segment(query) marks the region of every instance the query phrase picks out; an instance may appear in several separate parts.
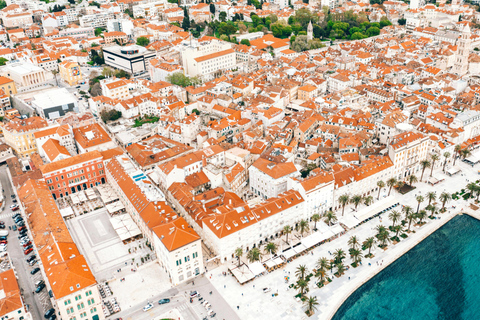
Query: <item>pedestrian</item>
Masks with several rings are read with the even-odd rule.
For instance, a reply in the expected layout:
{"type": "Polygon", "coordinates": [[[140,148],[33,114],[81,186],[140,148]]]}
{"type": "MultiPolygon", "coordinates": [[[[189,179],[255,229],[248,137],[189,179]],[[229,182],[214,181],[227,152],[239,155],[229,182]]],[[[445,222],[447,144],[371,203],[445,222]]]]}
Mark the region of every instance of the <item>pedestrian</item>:
{"type": "Polygon", "coordinates": [[[239,310],[239,306],[237,306],[237,310],[239,310]]]}
{"type": "Polygon", "coordinates": [[[226,288],[226,285],[224,285],[224,288],[226,288]]]}
{"type": "Polygon", "coordinates": [[[241,295],[243,296],[243,292],[241,295]]]}
{"type": "Polygon", "coordinates": [[[350,277],[347,278],[350,280],[350,277]]]}

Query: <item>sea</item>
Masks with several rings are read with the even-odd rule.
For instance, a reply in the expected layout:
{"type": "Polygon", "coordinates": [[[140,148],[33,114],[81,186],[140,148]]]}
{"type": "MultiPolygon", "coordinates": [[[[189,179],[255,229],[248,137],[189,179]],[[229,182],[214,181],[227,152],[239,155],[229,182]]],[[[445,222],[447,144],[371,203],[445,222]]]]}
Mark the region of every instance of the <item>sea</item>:
{"type": "Polygon", "coordinates": [[[379,320],[383,319],[394,320],[425,320],[436,319],[455,320],[459,319],[469,320],[480,319],[480,221],[467,215],[458,215],[398,259],[355,291],[342,305],[332,319],[337,320],[379,320]]]}

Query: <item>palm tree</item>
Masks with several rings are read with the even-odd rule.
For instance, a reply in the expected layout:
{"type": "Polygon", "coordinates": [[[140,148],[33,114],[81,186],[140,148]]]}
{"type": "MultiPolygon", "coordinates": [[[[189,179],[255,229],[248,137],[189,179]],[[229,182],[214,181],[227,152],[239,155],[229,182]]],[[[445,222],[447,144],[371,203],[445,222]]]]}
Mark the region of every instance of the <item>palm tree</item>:
{"type": "Polygon", "coordinates": [[[311,218],[311,219],[314,223],[314,228],[315,232],[317,230],[316,225],[317,222],[321,220],[321,216],[317,213],[315,214],[313,214],[311,218]]]}
{"type": "Polygon", "coordinates": [[[379,200],[379,196],[381,191],[381,189],[385,187],[385,183],[381,180],[377,182],[377,185],[379,189],[377,197],[377,200],[379,200]]]}
{"type": "Polygon", "coordinates": [[[309,287],[308,286],[308,282],[307,281],[303,279],[300,279],[297,281],[297,285],[300,291],[301,296],[305,295],[304,294],[305,288],[309,287]]]}
{"type": "Polygon", "coordinates": [[[307,269],[305,265],[299,265],[296,270],[295,275],[300,279],[298,280],[303,280],[305,279],[305,275],[307,271],[307,269]]]}
{"type": "Polygon", "coordinates": [[[371,254],[371,249],[373,249],[376,245],[376,241],[374,237],[369,237],[363,242],[363,246],[370,251],[368,251],[368,256],[372,255],[371,254]]]}
{"type": "Polygon", "coordinates": [[[476,184],[472,182],[473,183],[469,183],[466,187],[470,192],[472,197],[474,197],[474,194],[477,190],[477,186],[476,184]]]}
{"type": "Polygon", "coordinates": [[[405,214],[406,219],[408,215],[412,212],[413,212],[413,209],[409,206],[404,206],[402,209],[402,210],[405,214]]]}
{"type": "Polygon", "coordinates": [[[416,197],[416,199],[418,203],[417,209],[416,212],[418,213],[420,205],[424,200],[424,197],[420,195],[416,197]]]}
{"type": "Polygon", "coordinates": [[[297,231],[300,231],[302,238],[304,232],[308,232],[309,230],[309,225],[307,220],[303,219],[302,219],[297,226],[297,231]]]}
{"type": "Polygon", "coordinates": [[[344,211],[346,204],[348,204],[350,198],[349,197],[347,194],[343,194],[345,195],[341,195],[338,200],[340,204],[342,207],[342,216],[344,215],[344,211]]]}
{"type": "Polygon", "coordinates": [[[337,220],[337,218],[334,212],[330,210],[325,213],[324,218],[325,223],[327,223],[330,227],[331,225],[331,224],[336,222],[337,220]]]}
{"type": "Polygon", "coordinates": [[[270,242],[266,244],[264,249],[265,253],[273,255],[275,255],[278,249],[276,244],[272,242],[270,242]]]}
{"type": "Polygon", "coordinates": [[[459,144],[455,145],[454,149],[456,154],[455,154],[453,166],[454,166],[457,158],[459,156],[462,149],[461,145],[457,145],[459,144]]]}
{"type": "Polygon", "coordinates": [[[251,262],[259,261],[261,258],[261,253],[259,249],[257,248],[252,248],[247,254],[247,259],[251,262]]]}
{"type": "Polygon", "coordinates": [[[388,196],[389,196],[392,188],[393,187],[397,184],[397,179],[394,177],[391,178],[387,180],[387,185],[389,188],[388,196]]]}
{"type": "Polygon", "coordinates": [[[398,238],[398,234],[403,230],[403,226],[401,225],[395,225],[397,226],[393,227],[393,231],[396,233],[395,236],[396,237],[398,238]]]}
{"type": "Polygon", "coordinates": [[[389,215],[390,220],[391,218],[393,225],[392,223],[392,227],[394,227],[396,222],[400,220],[401,216],[399,212],[395,210],[392,210],[390,214],[389,215]]]}
{"type": "Polygon", "coordinates": [[[446,152],[442,155],[444,156],[443,171],[444,172],[445,172],[445,168],[447,161],[447,159],[451,156],[450,152],[446,152]]]}
{"type": "Polygon", "coordinates": [[[351,251],[351,255],[354,263],[357,264],[360,262],[363,256],[362,252],[358,249],[354,249],[351,251]]]}
{"type": "Polygon", "coordinates": [[[427,195],[427,199],[429,200],[428,205],[430,205],[432,201],[436,200],[436,196],[435,192],[428,192],[427,195]]]}
{"type": "Polygon", "coordinates": [[[430,160],[429,162],[426,158],[425,160],[422,160],[421,163],[420,162],[422,168],[422,172],[420,181],[424,180],[423,179],[424,172],[426,168],[430,167],[431,165],[430,160]]]}
{"type": "Polygon", "coordinates": [[[407,230],[410,231],[411,223],[412,221],[416,219],[417,215],[412,210],[411,213],[410,211],[406,217],[408,221],[408,226],[407,230]]]}
{"type": "Polygon", "coordinates": [[[445,211],[445,204],[451,200],[452,198],[450,194],[446,192],[442,192],[439,197],[439,199],[442,203],[442,206],[441,210],[442,212],[445,211]]]}
{"type": "Polygon", "coordinates": [[[357,237],[355,236],[351,236],[348,241],[348,245],[353,249],[357,249],[359,245],[359,241],[357,237]]]}
{"type": "Polygon", "coordinates": [[[288,233],[289,235],[292,231],[292,229],[289,225],[285,225],[287,226],[284,226],[283,231],[284,234],[286,234],[286,243],[289,244],[288,241],[288,233]]]}
{"type": "Polygon", "coordinates": [[[317,310],[319,303],[316,296],[309,296],[304,302],[304,306],[305,304],[307,309],[306,311],[308,315],[311,315],[317,310]]]}
{"type": "Polygon", "coordinates": [[[419,221],[419,223],[422,223],[423,219],[425,219],[427,216],[427,214],[425,210],[422,210],[417,213],[417,218],[419,221]]]}
{"type": "Polygon", "coordinates": [[[345,252],[341,249],[336,249],[336,250],[333,255],[334,255],[334,258],[335,264],[341,263],[342,261],[345,257],[345,252]]]}
{"type": "Polygon", "coordinates": [[[364,198],[364,203],[366,206],[370,206],[368,205],[372,204],[373,200],[373,197],[370,195],[365,197],[364,198]]]}
{"type": "Polygon", "coordinates": [[[337,271],[337,275],[339,276],[343,275],[343,274],[345,271],[346,270],[344,265],[342,264],[344,263],[340,263],[336,264],[337,271]]]}
{"type": "Polygon", "coordinates": [[[376,236],[379,241],[381,242],[381,246],[386,246],[386,245],[389,240],[389,234],[388,229],[383,226],[384,225],[380,225],[376,227],[377,232],[376,236]]]}
{"type": "Polygon", "coordinates": [[[319,283],[323,284],[324,282],[324,281],[326,274],[326,270],[328,269],[317,269],[316,274],[315,272],[315,277],[319,278],[319,283]]]}
{"type": "Polygon", "coordinates": [[[362,200],[362,196],[360,195],[355,195],[353,196],[352,196],[351,200],[350,200],[353,205],[354,203],[355,209],[356,212],[357,210],[357,208],[359,204],[360,204],[362,200]]]}
{"type": "Polygon", "coordinates": [[[426,209],[430,211],[431,211],[431,216],[435,216],[434,215],[437,209],[435,205],[428,205],[426,209]]]}
{"type": "Polygon", "coordinates": [[[436,154],[432,154],[431,157],[432,163],[430,177],[432,176],[435,162],[441,158],[436,154]]]}
{"type": "Polygon", "coordinates": [[[318,259],[316,265],[317,270],[327,270],[329,266],[329,263],[327,259],[328,258],[322,257],[318,259]]]}
{"type": "Polygon", "coordinates": [[[243,257],[243,251],[241,247],[237,247],[239,248],[235,249],[235,255],[238,261],[238,266],[240,266],[241,260],[242,255],[243,257]]]}
{"type": "Polygon", "coordinates": [[[463,159],[467,158],[471,153],[470,150],[469,150],[465,148],[466,149],[462,149],[461,151],[461,155],[463,159]]]}
{"type": "Polygon", "coordinates": [[[403,181],[397,181],[397,184],[396,185],[399,191],[400,191],[405,184],[403,181]]]}
{"type": "Polygon", "coordinates": [[[407,177],[407,179],[409,183],[410,186],[413,186],[414,183],[418,182],[418,178],[414,175],[411,175],[407,177]]]}
{"type": "Polygon", "coordinates": [[[51,70],[51,72],[54,76],[56,83],[56,84],[58,88],[58,83],[57,74],[60,72],[57,70],[51,70]]]}

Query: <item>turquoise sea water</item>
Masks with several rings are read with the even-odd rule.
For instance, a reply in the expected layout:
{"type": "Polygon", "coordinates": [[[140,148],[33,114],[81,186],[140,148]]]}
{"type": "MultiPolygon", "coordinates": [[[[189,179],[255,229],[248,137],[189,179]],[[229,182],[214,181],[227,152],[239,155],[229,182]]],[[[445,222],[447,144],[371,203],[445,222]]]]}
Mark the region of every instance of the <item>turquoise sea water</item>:
{"type": "Polygon", "coordinates": [[[373,320],[381,319],[396,320],[423,320],[438,319],[453,320],[462,319],[467,320],[480,319],[480,221],[465,214],[454,218],[445,225],[397,260],[353,293],[338,310],[332,320],[360,320],[364,319],[373,320]]]}

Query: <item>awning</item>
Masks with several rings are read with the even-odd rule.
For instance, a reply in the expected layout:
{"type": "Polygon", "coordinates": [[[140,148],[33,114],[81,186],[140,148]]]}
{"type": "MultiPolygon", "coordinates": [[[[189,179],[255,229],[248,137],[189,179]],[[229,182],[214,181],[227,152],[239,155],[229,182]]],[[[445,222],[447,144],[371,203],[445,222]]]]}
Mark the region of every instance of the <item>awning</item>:
{"type": "Polygon", "coordinates": [[[274,260],[270,259],[266,261],[265,264],[267,267],[268,268],[272,268],[277,265],[275,264],[274,260]]]}
{"type": "Polygon", "coordinates": [[[70,195],[70,198],[73,204],[75,205],[80,203],[80,201],[76,193],[74,193],[70,195]]]}
{"type": "Polygon", "coordinates": [[[359,224],[360,224],[361,221],[353,215],[351,215],[347,214],[339,219],[339,221],[343,223],[345,225],[350,229],[359,224]]]}
{"type": "Polygon", "coordinates": [[[325,233],[322,234],[321,232],[314,232],[314,233],[306,237],[301,240],[302,244],[307,248],[313,247],[314,246],[324,240],[328,238],[324,238],[325,233]]]}
{"type": "Polygon", "coordinates": [[[293,248],[297,254],[302,252],[306,250],[307,248],[306,246],[301,243],[298,244],[293,247],[293,248]]]}
{"type": "Polygon", "coordinates": [[[60,209],[60,214],[61,212],[62,217],[66,217],[74,215],[74,212],[72,208],[70,207],[64,207],[66,208],[60,209]]]}
{"type": "Polygon", "coordinates": [[[84,192],[85,191],[80,191],[77,193],[76,194],[80,202],[84,202],[87,201],[87,198],[84,192]]]}
{"type": "Polygon", "coordinates": [[[335,235],[339,234],[340,233],[346,231],[341,226],[340,224],[336,224],[331,226],[331,230],[334,234],[335,235]]]}
{"type": "Polygon", "coordinates": [[[254,278],[255,277],[248,267],[244,264],[239,267],[231,269],[230,270],[235,277],[241,284],[246,282],[254,278]]]}
{"type": "Polygon", "coordinates": [[[120,201],[116,201],[116,202],[111,203],[107,205],[106,204],[106,208],[108,212],[108,213],[112,214],[114,213],[122,210],[126,208],[124,206],[120,201]]]}
{"type": "Polygon", "coordinates": [[[97,196],[94,190],[90,188],[90,189],[85,190],[86,195],[89,200],[93,200],[97,198],[97,196]]]}
{"type": "Polygon", "coordinates": [[[281,257],[282,256],[286,259],[288,260],[289,259],[297,254],[297,252],[291,248],[290,248],[286,250],[281,253],[281,257]]]}
{"type": "Polygon", "coordinates": [[[266,272],[266,270],[262,264],[261,262],[257,261],[248,265],[248,267],[252,273],[256,276],[261,274],[265,272],[266,272]]]}
{"type": "Polygon", "coordinates": [[[391,207],[398,202],[393,195],[390,196],[382,199],[376,202],[371,205],[364,208],[354,215],[358,219],[360,223],[386,210],[391,207]]]}
{"type": "Polygon", "coordinates": [[[449,168],[447,171],[448,174],[453,175],[461,171],[460,168],[459,169],[456,165],[455,167],[449,168]]]}
{"type": "Polygon", "coordinates": [[[142,234],[139,228],[128,214],[120,214],[122,215],[117,215],[110,218],[110,221],[115,231],[122,241],[135,237],[142,234]]]}

